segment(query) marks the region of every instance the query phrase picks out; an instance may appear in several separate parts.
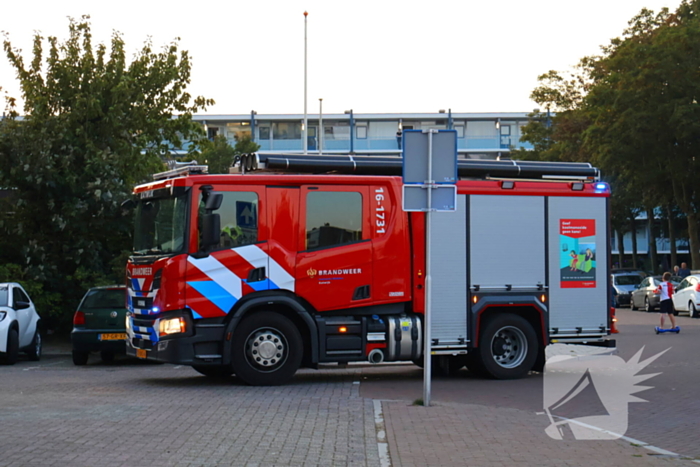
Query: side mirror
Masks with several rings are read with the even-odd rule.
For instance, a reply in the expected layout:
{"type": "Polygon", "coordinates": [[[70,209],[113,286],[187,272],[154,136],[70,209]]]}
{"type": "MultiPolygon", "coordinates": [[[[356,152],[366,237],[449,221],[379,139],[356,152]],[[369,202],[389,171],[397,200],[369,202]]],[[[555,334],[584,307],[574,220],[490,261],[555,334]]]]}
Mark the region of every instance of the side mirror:
{"type": "Polygon", "coordinates": [[[208,250],[219,243],[221,234],[220,219],[219,214],[204,214],[202,218],[202,229],[201,248],[204,252],[208,250]]]}
{"type": "Polygon", "coordinates": [[[214,211],[219,209],[222,203],[223,199],[223,193],[210,193],[206,200],[205,209],[210,212],[214,211]]]}
{"type": "Polygon", "coordinates": [[[18,310],[26,309],[30,307],[30,303],[25,301],[17,301],[15,304],[15,309],[18,310]]]}

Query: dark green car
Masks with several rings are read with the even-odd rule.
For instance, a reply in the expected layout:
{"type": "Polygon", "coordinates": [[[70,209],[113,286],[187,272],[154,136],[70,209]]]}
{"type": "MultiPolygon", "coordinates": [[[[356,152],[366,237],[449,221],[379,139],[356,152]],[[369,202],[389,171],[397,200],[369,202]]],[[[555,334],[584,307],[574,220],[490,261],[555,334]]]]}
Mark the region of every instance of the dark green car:
{"type": "Polygon", "coordinates": [[[126,336],[125,321],[126,313],[125,296],[126,290],[125,286],[107,286],[105,287],[95,287],[88,290],[74,315],[73,322],[73,329],[71,335],[73,364],[78,365],[86,365],[91,351],[100,352],[101,358],[104,362],[111,362],[117,353],[126,353],[126,336]]]}

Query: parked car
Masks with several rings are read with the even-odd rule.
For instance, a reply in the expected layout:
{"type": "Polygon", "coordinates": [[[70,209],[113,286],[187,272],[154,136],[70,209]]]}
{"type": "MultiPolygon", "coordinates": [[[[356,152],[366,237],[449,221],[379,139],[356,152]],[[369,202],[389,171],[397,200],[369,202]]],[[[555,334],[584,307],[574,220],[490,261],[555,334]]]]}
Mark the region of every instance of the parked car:
{"type": "Polygon", "coordinates": [[[9,281],[9,283],[0,283],[0,362],[11,365],[16,363],[20,351],[25,352],[31,360],[36,361],[41,358],[42,342],[40,331],[40,317],[37,313],[34,304],[20,284],[9,281]]]}
{"type": "Polygon", "coordinates": [[[74,365],[85,365],[88,361],[90,352],[100,352],[101,359],[105,362],[113,361],[117,353],[126,353],[126,330],[125,326],[126,308],[125,298],[126,290],[125,286],[94,287],[88,290],[80,303],[73,319],[73,329],[71,334],[72,348],[72,357],[74,365]]]}
{"type": "MultiPolygon", "coordinates": [[[[631,310],[643,309],[648,312],[655,310],[659,306],[660,300],[660,294],[655,292],[662,281],[662,276],[649,276],[642,280],[642,282],[632,291],[631,300],[631,310]]],[[[683,279],[678,276],[672,276],[671,280],[674,290],[678,289],[679,284],[683,279]]]]}
{"type": "Polygon", "coordinates": [[[674,292],[672,298],[675,310],[679,312],[688,312],[691,318],[700,316],[699,309],[700,311],[700,274],[694,274],[684,278],[680,283],[674,292]]]}
{"type": "Polygon", "coordinates": [[[634,273],[639,275],[643,278],[644,278],[651,274],[644,271],[634,268],[614,268],[610,270],[611,274],[615,274],[634,273]]]}
{"type": "Polygon", "coordinates": [[[611,283],[613,288],[614,306],[617,308],[623,306],[630,305],[631,301],[631,292],[636,288],[634,287],[641,283],[643,277],[636,273],[632,272],[624,272],[620,273],[611,274],[611,283]]]}

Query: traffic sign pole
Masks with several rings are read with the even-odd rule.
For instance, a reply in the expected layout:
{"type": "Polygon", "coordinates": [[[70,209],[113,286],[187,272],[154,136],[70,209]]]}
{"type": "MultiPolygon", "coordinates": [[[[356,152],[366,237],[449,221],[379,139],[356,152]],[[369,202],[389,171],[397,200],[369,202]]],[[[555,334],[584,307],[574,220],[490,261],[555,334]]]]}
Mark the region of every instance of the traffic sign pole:
{"type": "Polygon", "coordinates": [[[428,179],[425,183],[427,186],[428,205],[429,209],[426,214],[426,267],[425,290],[424,340],[424,369],[423,406],[430,406],[431,390],[431,366],[432,362],[431,355],[432,350],[431,341],[431,294],[432,290],[431,283],[432,282],[431,275],[432,268],[431,263],[431,237],[432,195],[432,188],[433,183],[432,174],[432,154],[433,130],[429,130],[428,137],[428,179]]]}
{"type": "Polygon", "coordinates": [[[424,380],[423,405],[430,406],[431,392],[432,343],[431,332],[432,296],[431,233],[432,215],[433,211],[452,212],[456,211],[457,149],[456,130],[435,130],[408,130],[403,133],[403,175],[402,206],[404,211],[426,212],[426,260],[425,283],[425,303],[423,325],[424,380]]]}

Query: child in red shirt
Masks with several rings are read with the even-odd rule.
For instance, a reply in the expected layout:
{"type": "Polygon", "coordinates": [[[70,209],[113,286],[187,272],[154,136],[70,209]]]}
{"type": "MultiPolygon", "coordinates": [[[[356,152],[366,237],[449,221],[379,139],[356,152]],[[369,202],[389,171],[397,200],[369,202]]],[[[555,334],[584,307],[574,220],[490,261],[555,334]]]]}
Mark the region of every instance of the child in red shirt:
{"type": "Polygon", "coordinates": [[[664,329],[664,315],[668,316],[672,325],[672,329],[676,329],[676,325],[674,315],[674,308],[672,299],[673,293],[673,284],[670,282],[671,276],[670,272],[665,272],[662,277],[663,282],[658,286],[654,293],[660,294],[660,306],[659,310],[660,316],[660,325],[659,329],[664,329]]]}

